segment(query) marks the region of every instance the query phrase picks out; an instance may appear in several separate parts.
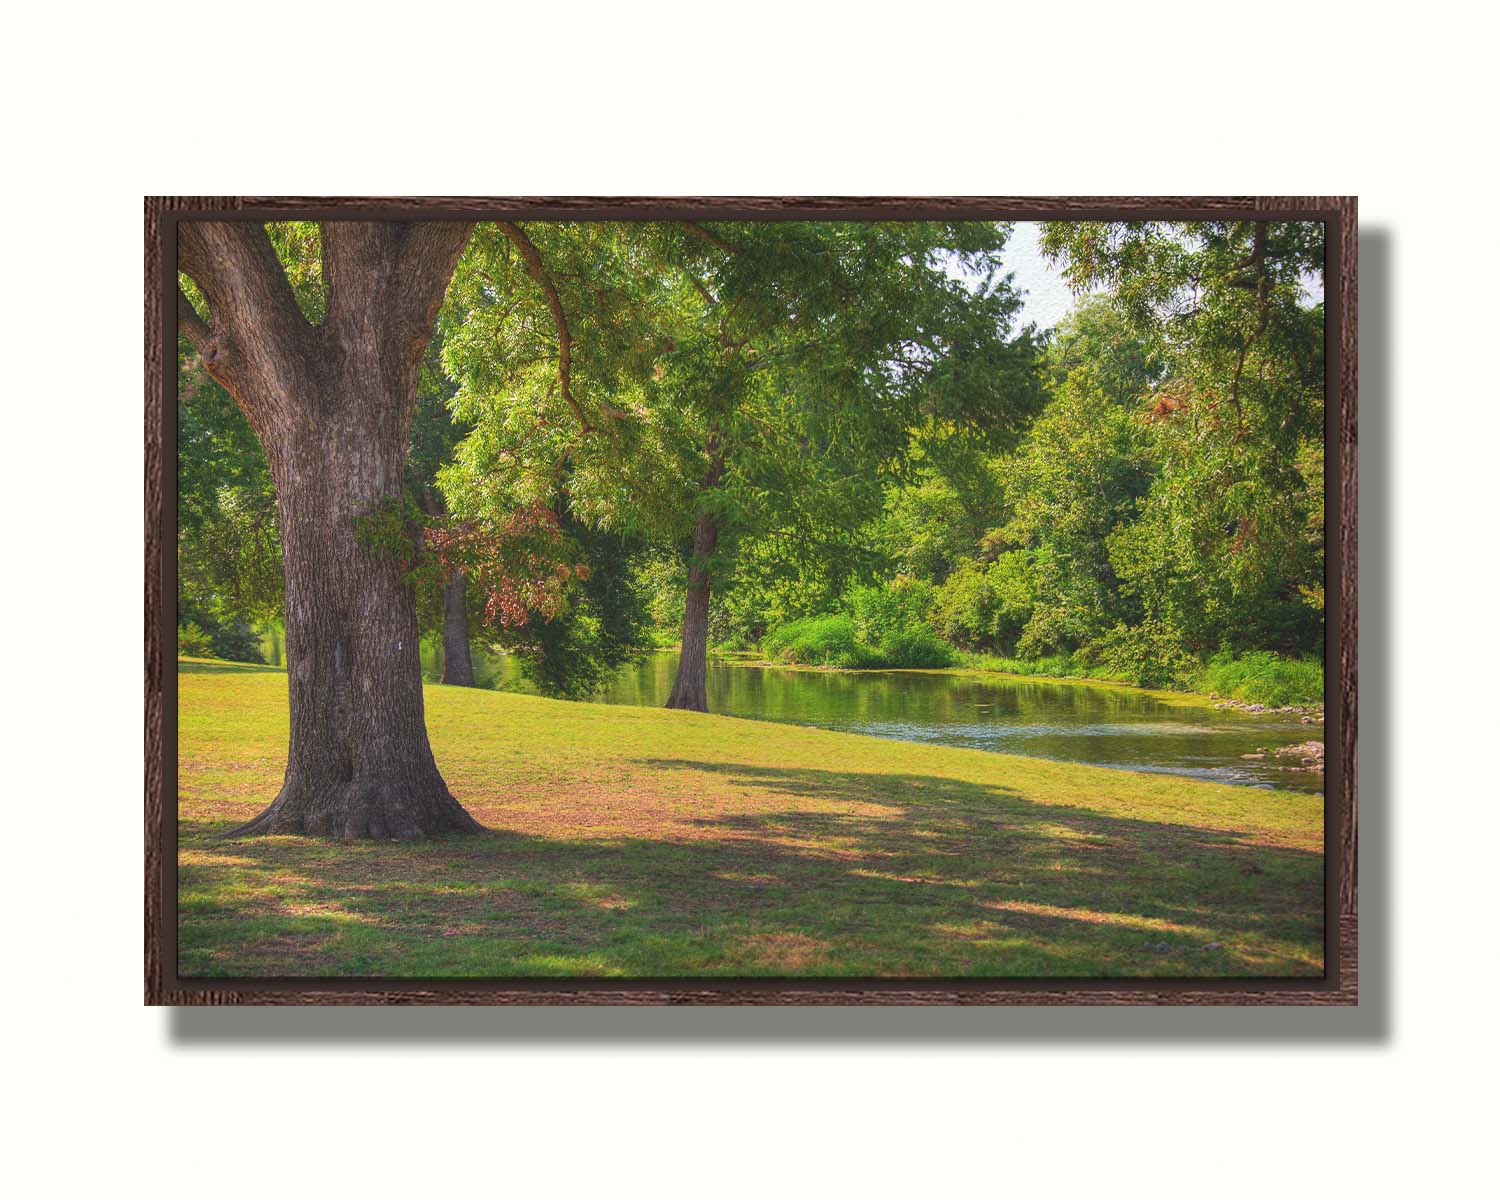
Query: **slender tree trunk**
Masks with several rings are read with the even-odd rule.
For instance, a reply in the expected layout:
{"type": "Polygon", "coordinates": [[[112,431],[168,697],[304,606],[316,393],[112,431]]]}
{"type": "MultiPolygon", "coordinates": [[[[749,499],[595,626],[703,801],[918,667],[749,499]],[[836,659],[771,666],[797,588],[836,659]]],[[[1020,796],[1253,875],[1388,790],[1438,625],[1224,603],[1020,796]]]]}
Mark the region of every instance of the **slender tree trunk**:
{"type": "Polygon", "coordinates": [[[468,228],[434,223],[325,223],[322,249],[329,289],[326,319],[314,327],[302,316],[263,230],[255,223],[188,222],[179,227],[181,267],[200,285],[210,303],[211,327],[179,304],[179,319],[210,371],[232,393],[263,444],[275,486],[283,548],[290,735],[284,785],[268,808],[233,834],[301,834],[356,838],[404,838],[481,829],[449,791],[435,763],[425,727],[415,600],[399,544],[361,540],[364,519],[399,504],[421,354],[468,228]]]}
{"type": "Polygon", "coordinates": [[[455,571],[444,586],[444,622],[442,684],[473,687],[475,683],[469,639],[466,606],[466,578],[462,571],[455,571]]]}
{"type": "Polygon", "coordinates": [[[709,607],[711,594],[711,575],[706,560],[716,547],[719,533],[717,521],[709,515],[701,515],[696,522],[693,541],[693,560],[689,567],[681,650],[673,687],[665,707],[707,712],[706,669],[709,607]]]}
{"type": "MultiPolygon", "coordinates": [[[[707,712],[706,688],[708,621],[712,582],[710,560],[717,546],[720,533],[718,520],[712,513],[702,512],[695,522],[688,579],[681,647],[675,680],[666,707],[707,712]]],[[[721,482],[724,471],[724,456],[718,435],[711,435],[705,448],[709,458],[709,469],[699,485],[700,494],[711,490],[721,482]]]]}

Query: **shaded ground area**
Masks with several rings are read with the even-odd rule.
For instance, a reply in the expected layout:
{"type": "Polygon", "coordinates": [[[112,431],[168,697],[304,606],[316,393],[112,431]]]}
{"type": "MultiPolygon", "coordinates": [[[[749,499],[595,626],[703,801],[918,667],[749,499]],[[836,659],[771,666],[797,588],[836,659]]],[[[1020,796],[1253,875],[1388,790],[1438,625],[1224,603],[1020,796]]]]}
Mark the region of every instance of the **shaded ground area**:
{"type": "Polygon", "coordinates": [[[514,976],[519,975],[1221,976],[1322,974],[1322,800],[1310,795],[1232,787],[690,713],[564,702],[468,689],[429,687],[428,720],[438,761],[454,792],[491,833],[424,843],[337,843],[298,838],[218,840],[274,796],[285,761],[286,676],[272,670],[184,662],[180,682],[180,970],[186,975],[514,976]]]}

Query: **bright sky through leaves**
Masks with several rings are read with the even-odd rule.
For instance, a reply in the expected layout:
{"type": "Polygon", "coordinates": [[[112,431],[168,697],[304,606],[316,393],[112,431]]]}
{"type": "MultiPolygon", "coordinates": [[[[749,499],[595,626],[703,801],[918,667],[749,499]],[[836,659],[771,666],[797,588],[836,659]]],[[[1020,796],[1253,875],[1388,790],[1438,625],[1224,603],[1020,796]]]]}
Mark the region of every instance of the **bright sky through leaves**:
{"type": "MultiPolygon", "coordinates": [[[[1040,332],[1055,327],[1076,307],[1079,298],[1074,296],[1056,266],[1050,264],[1040,248],[1040,224],[1035,222],[1016,222],[1002,256],[1005,270],[1013,274],[1015,287],[1024,297],[1019,324],[1033,323],[1040,332]]],[[[1303,304],[1310,306],[1323,300],[1323,281],[1318,274],[1305,274],[1302,279],[1303,304]]]]}
{"type": "Polygon", "coordinates": [[[1041,251],[1039,242],[1040,226],[1034,222],[1017,222],[1002,255],[1005,271],[1013,273],[1015,288],[1024,295],[1020,324],[1034,323],[1040,332],[1055,327],[1078,303],[1059,271],[1049,263],[1041,251]]]}
{"type": "MultiPolygon", "coordinates": [[[[1017,323],[1018,328],[1033,323],[1040,333],[1056,326],[1076,307],[1078,300],[1070,290],[1060,271],[1048,262],[1040,247],[1041,224],[1034,222],[1015,222],[1001,257],[1003,272],[1012,276],[1015,289],[1024,299],[1017,323]]],[[[978,281],[953,260],[946,269],[959,279],[968,279],[971,287],[978,286],[978,281]]]]}

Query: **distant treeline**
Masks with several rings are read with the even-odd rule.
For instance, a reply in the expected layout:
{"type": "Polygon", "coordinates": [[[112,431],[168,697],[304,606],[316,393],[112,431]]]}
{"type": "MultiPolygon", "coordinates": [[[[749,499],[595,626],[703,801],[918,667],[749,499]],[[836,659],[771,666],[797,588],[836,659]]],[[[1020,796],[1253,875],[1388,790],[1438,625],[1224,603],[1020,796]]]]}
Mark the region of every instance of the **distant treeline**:
{"type": "MultiPolygon", "coordinates": [[[[622,434],[533,448],[535,405],[555,399],[549,346],[518,343],[497,366],[490,291],[453,292],[424,368],[408,470],[409,510],[392,515],[396,537],[411,535],[423,630],[513,650],[544,693],[582,696],[644,647],[677,643],[705,594],[709,643],[797,663],[842,667],[974,667],[1202,690],[1273,704],[1321,700],[1324,578],[1322,227],[1277,222],[1049,224],[1042,245],[1086,300],[1049,335],[1011,328],[1019,302],[1001,278],[967,308],[941,271],[904,281],[916,254],[967,253],[994,266],[1006,233],[884,231],[851,243],[848,230],[723,230],[739,243],[716,275],[639,293],[634,302],[657,323],[614,350],[610,378],[635,380],[607,412],[622,434]],[[456,506],[464,529],[497,528],[460,574],[454,608],[454,557],[420,567],[424,522],[438,529],[456,506]],[[743,339],[731,339],[719,294],[768,295],[795,284],[801,310],[745,309],[743,339]],[[523,542],[508,505],[539,477],[557,490],[532,501],[523,542]],[[835,277],[882,290],[890,305],[827,285],[835,277]],[[660,340],[651,362],[632,359],[648,333],[660,340]],[[912,331],[943,330],[922,346],[912,331]]],[[[276,505],[260,447],[226,394],[193,367],[185,350],[179,413],[179,607],[183,651],[255,659],[281,613],[276,505]]],[[[560,227],[554,252],[625,268],[680,247],[630,230],[573,244],[560,227]]],[[[604,340],[611,296],[600,293],[575,321],[575,356],[596,323],[604,340]]]]}

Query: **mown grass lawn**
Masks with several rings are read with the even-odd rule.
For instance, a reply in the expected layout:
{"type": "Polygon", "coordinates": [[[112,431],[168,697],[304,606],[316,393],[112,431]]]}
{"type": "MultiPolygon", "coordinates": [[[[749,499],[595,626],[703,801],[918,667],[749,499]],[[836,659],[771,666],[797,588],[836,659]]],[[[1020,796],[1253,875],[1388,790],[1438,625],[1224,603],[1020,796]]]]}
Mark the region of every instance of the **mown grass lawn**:
{"type": "Polygon", "coordinates": [[[1228,786],[730,718],[434,686],[427,688],[427,717],[436,757],[454,793],[491,832],[422,843],[347,843],[300,838],[221,839],[275,796],[283,773],[287,733],[286,677],[280,670],[184,660],[180,668],[179,969],[184,976],[1257,976],[1321,976],[1323,925],[1322,800],[1319,796],[1228,786]]]}

